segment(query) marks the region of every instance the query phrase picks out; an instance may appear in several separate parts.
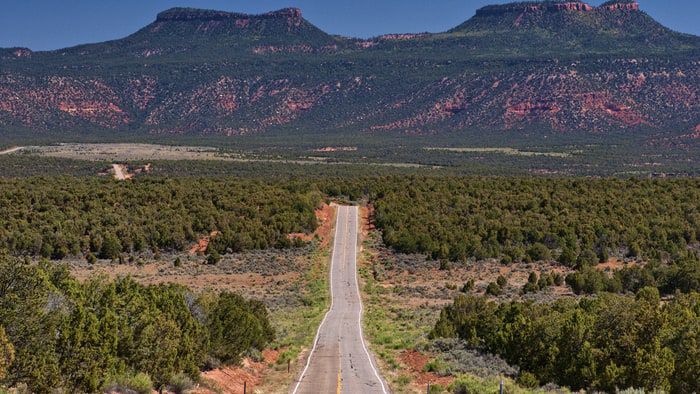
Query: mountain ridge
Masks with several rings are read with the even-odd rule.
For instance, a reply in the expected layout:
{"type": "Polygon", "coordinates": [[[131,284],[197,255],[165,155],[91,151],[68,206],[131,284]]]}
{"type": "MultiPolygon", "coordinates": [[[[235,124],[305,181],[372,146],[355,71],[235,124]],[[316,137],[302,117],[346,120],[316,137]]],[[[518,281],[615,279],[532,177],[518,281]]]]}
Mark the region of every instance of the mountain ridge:
{"type": "Polygon", "coordinates": [[[394,34],[365,40],[329,35],[304,18],[300,9],[288,8],[257,15],[176,7],[159,13],[152,23],[123,39],[47,52],[34,52],[21,48],[0,49],[0,128],[23,127],[41,131],[100,128],[158,133],[234,135],[286,130],[434,133],[473,129],[496,130],[543,129],[565,132],[597,132],[646,128],[671,133],[688,132],[700,124],[700,38],[671,31],[640,10],[636,1],[617,0],[594,7],[578,1],[525,2],[483,7],[464,23],[444,33],[394,34]]]}

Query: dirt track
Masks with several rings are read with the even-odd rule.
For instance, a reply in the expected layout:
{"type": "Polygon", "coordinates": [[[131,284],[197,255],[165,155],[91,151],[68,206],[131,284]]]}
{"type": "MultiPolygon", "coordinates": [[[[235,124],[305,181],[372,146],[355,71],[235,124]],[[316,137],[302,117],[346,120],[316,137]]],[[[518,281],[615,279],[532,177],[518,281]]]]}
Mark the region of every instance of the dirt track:
{"type": "Polygon", "coordinates": [[[115,179],[123,181],[129,179],[130,177],[125,166],[120,164],[112,164],[115,179]]]}
{"type": "Polygon", "coordinates": [[[25,147],[15,147],[0,151],[0,155],[9,154],[22,150],[25,147]]]}

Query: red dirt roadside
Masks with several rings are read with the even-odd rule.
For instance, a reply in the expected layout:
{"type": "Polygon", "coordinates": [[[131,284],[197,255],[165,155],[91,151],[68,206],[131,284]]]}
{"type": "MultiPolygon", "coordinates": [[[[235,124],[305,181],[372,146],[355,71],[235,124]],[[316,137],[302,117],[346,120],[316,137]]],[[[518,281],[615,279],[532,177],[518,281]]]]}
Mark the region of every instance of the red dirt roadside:
{"type": "Polygon", "coordinates": [[[225,367],[202,373],[202,378],[210,388],[201,387],[194,390],[193,393],[200,394],[214,394],[218,393],[229,394],[238,394],[243,393],[245,383],[248,394],[252,393],[255,387],[261,383],[268,365],[274,364],[279,356],[280,350],[265,349],[262,353],[263,357],[263,361],[259,362],[255,362],[248,359],[244,359],[240,367],[225,367]]]}

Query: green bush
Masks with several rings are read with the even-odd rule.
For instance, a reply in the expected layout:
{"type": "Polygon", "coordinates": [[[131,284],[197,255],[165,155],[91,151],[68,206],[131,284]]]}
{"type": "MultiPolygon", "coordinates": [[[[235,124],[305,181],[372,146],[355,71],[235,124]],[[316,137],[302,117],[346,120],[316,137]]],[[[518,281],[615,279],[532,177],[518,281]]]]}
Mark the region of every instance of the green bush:
{"type": "Polygon", "coordinates": [[[502,289],[496,282],[492,282],[488,284],[485,293],[488,295],[494,296],[498,296],[502,294],[502,289]]]}
{"type": "Polygon", "coordinates": [[[507,284],[507,280],[504,276],[500,275],[499,275],[496,282],[501,288],[505,287],[507,284]]]}
{"type": "Polygon", "coordinates": [[[0,381],[2,381],[6,376],[10,366],[13,362],[15,357],[15,353],[14,348],[6,335],[4,328],[0,325],[0,381]]]}
{"type": "Polygon", "coordinates": [[[461,291],[463,293],[467,293],[473,290],[475,286],[475,282],[474,279],[470,279],[462,286],[461,291]]]}
{"type": "Polygon", "coordinates": [[[516,381],[517,384],[523,387],[532,389],[536,388],[540,386],[539,382],[535,375],[529,372],[521,372],[517,378],[516,381]]]}
{"type": "Polygon", "coordinates": [[[446,376],[451,374],[450,367],[446,362],[438,358],[437,358],[430,361],[425,365],[424,370],[427,372],[432,372],[438,375],[442,376],[446,376]]]}
{"type": "Polygon", "coordinates": [[[216,265],[221,260],[221,256],[219,254],[216,250],[213,250],[207,257],[206,262],[207,260],[207,264],[212,265],[216,265]]]}
{"type": "Polygon", "coordinates": [[[139,373],[132,375],[126,374],[118,376],[111,380],[111,382],[105,387],[106,391],[122,393],[128,393],[133,392],[139,394],[150,394],[153,389],[153,383],[150,377],[144,373],[139,373]]]}
{"type": "Polygon", "coordinates": [[[551,258],[551,253],[549,249],[545,245],[541,243],[535,243],[527,249],[527,254],[531,257],[533,261],[537,261],[550,260],[551,258]]]}
{"type": "Polygon", "coordinates": [[[175,394],[183,394],[194,387],[194,383],[190,377],[182,373],[178,373],[172,377],[169,381],[168,385],[168,389],[175,394]]]}

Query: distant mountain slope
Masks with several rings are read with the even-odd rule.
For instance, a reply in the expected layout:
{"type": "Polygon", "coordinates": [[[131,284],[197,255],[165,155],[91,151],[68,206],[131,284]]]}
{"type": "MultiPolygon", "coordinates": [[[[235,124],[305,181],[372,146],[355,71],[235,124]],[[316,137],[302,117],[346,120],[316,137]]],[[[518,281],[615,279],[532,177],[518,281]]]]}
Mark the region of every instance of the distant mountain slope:
{"type": "Polygon", "coordinates": [[[612,1],[595,8],[577,0],[515,3],[481,8],[470,20],[446,32],[434,34],[397,34],[362,40],[328,35],[303,18],[299,9],[288,9],[257,15],[179,8],[160,13],[152,24],[123,39],[47,52],[33,52],[23,48],[0,49],[0,124],[4,129],[27,128],[40,131],[108,129],[160,133],[233,135],[299,129],[327,132],[357,131],[430,133],[472,129],[499,130],[513,129],[600,132],[611,130],[649,128],[672,134],[687,134],[700,125],[700,38],[671,31],[656,22],[633,1],[612,1]]]}

